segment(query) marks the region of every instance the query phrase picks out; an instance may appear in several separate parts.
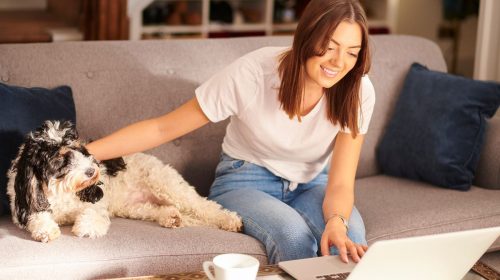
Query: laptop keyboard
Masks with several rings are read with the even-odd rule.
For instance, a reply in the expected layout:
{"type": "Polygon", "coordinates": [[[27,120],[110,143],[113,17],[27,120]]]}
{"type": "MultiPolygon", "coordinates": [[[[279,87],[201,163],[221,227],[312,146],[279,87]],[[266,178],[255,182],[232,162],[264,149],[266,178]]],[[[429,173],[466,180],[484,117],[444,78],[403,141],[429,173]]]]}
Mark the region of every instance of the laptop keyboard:
{"type": "Polygon", "coordinates": [[[319,280],[346,280],[349,275],[349,273],[340,273],[336,274],[324,275],[316,276],[315,278],[319,280]]]}

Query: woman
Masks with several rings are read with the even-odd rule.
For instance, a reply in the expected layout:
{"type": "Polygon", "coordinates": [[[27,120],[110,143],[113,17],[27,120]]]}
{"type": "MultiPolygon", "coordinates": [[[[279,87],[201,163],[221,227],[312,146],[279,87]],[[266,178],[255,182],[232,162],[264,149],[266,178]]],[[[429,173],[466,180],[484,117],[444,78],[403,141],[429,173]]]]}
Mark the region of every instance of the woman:
{"type": "Polygon", "coordinates": [[[166,115],[133,124],[88,145],[89,150],[99,161],[149,149],[184,135],[208,123],[231,118],[222,146],[223,151],[209,197],[230,210],[238,212],[243,218],[244,232],[260,240],[265,245],[270,264],[286,260],[333,254],[339,254],[344,262],[348,262],[348,253],[356,263],[367,249],[362,218],[354,206],[354,179],[364,135],[367,130],[375,100],[374,90],[366,74],[370,66],[366,17],[357,0],[312,0],[306,8],[297,27],[292,48],[263,47],[240,58],[196,89],[196,97],[166,115]]]}

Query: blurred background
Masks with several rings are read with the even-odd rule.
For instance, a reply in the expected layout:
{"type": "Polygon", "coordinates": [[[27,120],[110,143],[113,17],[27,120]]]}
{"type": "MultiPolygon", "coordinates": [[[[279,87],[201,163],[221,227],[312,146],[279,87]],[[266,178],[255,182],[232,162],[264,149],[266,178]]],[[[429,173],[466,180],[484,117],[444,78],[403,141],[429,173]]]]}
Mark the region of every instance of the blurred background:
{"type": "MultiPolygon", "coordinates": [[[[178,38],[212,38],[246,36],[261,36],[293,34],[296,24],[309,0],[0,0],[0,43],[28,43],[91,40],[172,40],[178,38]]],[[[442,50],[448,65],[449,72],[471,78],[500,80],[500,57],[499,53],[500,21],[495,19],[500,12],[500,0],[361,0],[369,19],[370,33],[375,34],[404,34],[421,36],[436,42],[442,50]]]]}

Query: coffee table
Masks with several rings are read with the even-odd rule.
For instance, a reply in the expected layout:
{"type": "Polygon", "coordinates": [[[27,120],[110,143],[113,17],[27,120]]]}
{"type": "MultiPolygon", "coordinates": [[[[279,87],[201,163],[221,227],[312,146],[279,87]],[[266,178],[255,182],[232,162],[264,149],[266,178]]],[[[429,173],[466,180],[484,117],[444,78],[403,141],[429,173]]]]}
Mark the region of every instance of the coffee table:
{"type": "MultiPolygon", "coordinates": [[[[181,273],[165,275],[145,276],[134,277],[116,278],[122,280],[196,280],[208,280],[208,278],[203,271],[197,271],[199,272],[181,273]]],[[[294,279],[287,274],[276,265],[265,265],[259,267],[257,279],[260,277],[273,276],[279,276],[283,279],[288,280],[292,280],[294,279]]]]}
{"type": "MultiPolygon", "coordinates": [[[[171,274],[167,275],[145,276],[135,277],[117,278],[123,280],[208,280],[204,272],[200,271],[199,272],[183,273],[171,274]]],[[[487,265],[480,261],[478,261],[471,270],[462,280],[500,280],[500,273],[499,273],[487,265]]],[[[267,279],[271,280],[270,276],[280,276],[274,279],[292,280],[294,279],[287,274],[276,265],[266,265],[259,267],[259,270],[257,280],[267,280],[267,279]]]]}

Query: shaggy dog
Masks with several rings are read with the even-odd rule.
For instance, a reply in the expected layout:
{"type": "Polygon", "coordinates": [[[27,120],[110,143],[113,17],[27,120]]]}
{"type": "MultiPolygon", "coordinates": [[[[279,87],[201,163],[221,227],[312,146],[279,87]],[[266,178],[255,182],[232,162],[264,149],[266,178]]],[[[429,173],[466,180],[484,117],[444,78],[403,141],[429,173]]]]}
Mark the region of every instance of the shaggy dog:
{"type": "Polygon", "coordinates": [[[202,197],[171,167],[152,156],[139,153],[126,157],[100,162],[96,161],[88,152],[79,138],[73,125],[68,122],[61,123],[47,121],[40,128],[26,136],[25,142],[21,147],[8,173],[9,180],[7,190],[10,200],[13,222],[18,226],[29,231],[33,239],[44,242],[56,239],[61,234],[59,225],[73,224],[72,231],[76,236],[94,238],[106,235],[110,225],[110,216],[155,221],[164,227],[170,228],[190,226],[209,226],[231,231],[240,231],[242,226],[241,220],[235,213],[224,209],[217,203],[202,197]]]}

